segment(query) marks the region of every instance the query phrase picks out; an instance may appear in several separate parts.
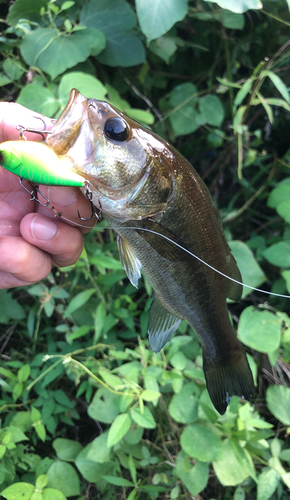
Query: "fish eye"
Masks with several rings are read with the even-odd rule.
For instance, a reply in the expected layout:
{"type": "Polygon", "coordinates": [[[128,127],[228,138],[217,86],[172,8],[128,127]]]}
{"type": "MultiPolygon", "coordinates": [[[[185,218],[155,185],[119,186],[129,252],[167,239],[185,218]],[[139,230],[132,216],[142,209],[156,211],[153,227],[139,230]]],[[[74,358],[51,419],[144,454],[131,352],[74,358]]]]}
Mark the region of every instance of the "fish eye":
{"type": "Polygon", "coordinates": [[[104,127],[104,131],[107,138],[117,141],[124,141],[128,138],[129,134],[128,126],[124,120],[118,117],[112,117],[107,120],[104,127]]]}

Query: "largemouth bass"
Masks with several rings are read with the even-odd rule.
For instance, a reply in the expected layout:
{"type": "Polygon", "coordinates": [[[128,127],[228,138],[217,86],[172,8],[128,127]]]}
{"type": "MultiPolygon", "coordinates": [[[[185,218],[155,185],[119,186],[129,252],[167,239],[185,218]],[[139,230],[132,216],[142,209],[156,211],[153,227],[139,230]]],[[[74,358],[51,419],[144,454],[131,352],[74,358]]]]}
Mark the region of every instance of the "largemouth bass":
{"type": "Polygon", "coordinates": [[[154,298],[151,308],[148,328],[150,345],[156,353],[160,350],[179,326],[181,320],[186,320],[198,334],[203,350],[203,364],[208,391],[215,408],[223,414],[233,394],[249,400],[254,390],[253,379],[243,347],[233,331],[226,303],[227,298],[239,301],[243,287],[227,279],[206,266],[181,248],[188,250],[218,270],[237,281],[241,281],[240,272],[225,239],[218,211],[206,186],[189,162],[172,146],[152,132],[105,102],[86,98],[74,89],[71,93],[69,102],[53,128],[47,143],[59,156],[65,156],[71,160],[71,168],[89,182],[95,206],[102,210],[103,215],[116,232],[121,262],[132,284],[137,287],[141,269],[154,290],[154,298]]]}

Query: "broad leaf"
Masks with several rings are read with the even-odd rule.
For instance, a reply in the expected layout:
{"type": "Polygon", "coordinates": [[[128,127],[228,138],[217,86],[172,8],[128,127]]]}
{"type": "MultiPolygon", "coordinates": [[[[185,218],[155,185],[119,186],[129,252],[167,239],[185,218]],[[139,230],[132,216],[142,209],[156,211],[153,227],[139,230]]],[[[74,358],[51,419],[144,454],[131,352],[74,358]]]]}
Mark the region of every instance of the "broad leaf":
{"type": "Polygon", "coordinates": [[[252,306],[248,307],[242,312],[238,326],[238,338],[246,345],[260,352],[269,353],[275,350],[279,347],[281,338],[281,320],[274,314],[266,310],[260,310],[252,306]]]}
{"type": "Polygon", "coordinates": [[[182,451],[178,453],[176,464],[176,472],[178,476],[192,495],[196,496],[206,487],[208,479],[209,469],[208,463],[200,462],[195,460],[195,465],[192,464],[192,461],[189,456],[185,454],[186,453],[182,451]]]}
{"type": "Polygon", "coordinates": [[[56,489],[61,491],[66,497],[78,495],[80,494],[80,485],[79,478],[76,471],[73,466],[69,464],[64,462],[59,461],[52,464],[47,473],[48,479],[48,487],[56,489]]]}
{"type": "MultiPolygon", "coordinates": [[[[218,478],[222,485],[227,486],[233,486],[237,485],[242,482],[250,475],[248,468],[244,462],[245,461],[241,461],[239,456],[237,456],[231,445],[230,440],[227,438],[222,444],[222,459],[213,462],[213,467],[216,474],[218,478]]],[[[250,457],[247,451],[247,455],[250,461],[251,461],[250,457]]]]}
{"type": "Polygon", "coordinates": [[[94,28],[103,32],[107,41],[106,48],[98,58],[101,63],[111,66],[124,66],[124,67],[136,65],[145,62],[145,50],[141,40],[130,31],[136,26],[136,16],[125,0],[92,0],[83,5],[80,17],[81,23],[86,26],[94,28]]]}
{"type": "Polygon", "coordinates": [[[213,95],[209,95],[202,97],[199,101],[199,111],[203,121],[208,124],[214,126],[219,127],[224,119],[224,109],[222,104],[220,100],[217,96],[213,95]]]}
{"type": "Polygon", "coordinates": [[[84,305],[90,299],[92,295],[96,293],[96,289],[86,289],[88,290],[84,290],[73,297],[73,298],[69,304],[64,314],[64,318],[68,317],[71,314],[84,305]]]}
{"type": "Polygon", "coordinates": [[[22,19],[26,19],[32,22],[36,22],[36,23],[41,21],[40,11],[42,7],[47,7],[47,0],[18,0],[12,4],[9,10],[9,13],[6,21],[14,26],[22,19]]]}
{"type": "Polygon", "coordinates": [[[246,10],[255,9],[262,9],[263,7],[262,2],[259,0],[209,0],[205,0],[205,1],[213,3],[217,3],[220,7],[224,8],[236,13],[242,13],[248,11],[246,10]]]}
{"type": "Polygon", "coordinates": [[[290,240],[284,240],[286,241],[281,241],[272,245],[266,249],[263,253],[264,258],[269,262],[274,265],[278,267],[285,268],[290,268],[290,240]]]}
{"type": "Polygon", "coordinates": [[[78,442],[73,440],[61,438],[58,438],[53,441],[53,448],[54,448],[59,459],[66,461],[74,461],[76,457],[80,452],[82,449],[82,445],[78,442]]]}
{"type": "Polygon", "coordinates": [[[262,472],[258,478],[257,495],[257,500],[268,500],[272,495],[275,491],[279,483],[279,475],[275,470],[271,469],[266,471],[262,472]]]}
{"type": "Polygon", "coordinates": [[[124,413],[117,416],[113,422],[109,430],[108,437],[107,446],[110,447],[117,443],[118,442],[122,439],[129,429],[131,424],[131,419],[128,413],[124,413]]]}
{"type": "Polygon", "coordinates": [[[38,28],[38,29],[26,35],[23,40],[20,47],[22,55],[25,60],[29,65],[38,67],[50,75],[52,79],[78,63],[86,60],[93,50],[96,51],[97,47],[100,53],[105,47],[105,38],[102,32],[92,28],[88,28],[76,31],[70,34],[57,32],[53,29],[49,28],[38,28]]]}
{"type": "Polygon", "coordinates": [[[34,490],[34,486],[30,484],[23,482],[18,482],[13,484],[1,491],[1,495],[7,499],[5,500],[14,500],[18,499],[25,500],[30,500],[34,490]]]}
{"type": "Polygon", "coordinates": [[[272,414],[285,425],[290,426],[290,388],[283,386],[270,386],[267,391],[266,398],[268,407],[272,414]]]}
{"type": "Polygon", "coordinates": [[[46,88],[35,84],[27,84],[21,91],[18,97],[16,102],[32,110],[33,111],[38,112],[46,116],[51,117],[55,114],[59,107],[59,104],[52,93],[46,88]]]}
{"type": "Polygon", "coordinates": [[[156,427],[156,424],[153,416],[149,409],[145,406],[144,405],[143,412],[142,414],[140,408],[141,407],[139,407],[132,409],[130,413],[133,420],[139,425],[147,429],[152,429],[156,427]]]}
{"type": "Polygon", "coordinates": [[[211,430],[207,427],[203,425],[197,423],[187,426],[181,435],[180,443],[184,451],[190,456],[199,460],[203,462],[208,462],[216,460],[220,460],[222,457],[222,443],[219,437],[211,430]]]}
{"type": "Polygon", "coordinates": [[[195,383],[190,383],[185,385],[178,393],[174,395],[169,404],[169,408],[168,409],[171,416],[176,422],[183,423],[189,423],[193,421],[197,417],[197,413],[198,401],[196,396],[195,383]]]}
{"type": "Polygon", "coordinates": [[[187,0],[136,0],[136,6],[137,14],[140,26],[149,43],[152,40],[160,37],[172,28],[173,25],[177,22],[183,20],[187,13],[187,0]]]}
{"type": "Polygon", "coordinates": [[[59,87],[59,97],[62,107],[65,107],[69,98],[70,92],[73,87],[80,91],[81,94],[88,98],[92,98],[100,100],[104,100],[107,93],[107,89],[98,79],[91,75],[80,72],[72,72],[64,75],[61,80],[59,87]]]}
{"type": "MultiPolygon", "coordinates": [[[[248,246],[244,242],[240,241],[230,241],[229,243],[232,253],[236,260],[242,276],[242,280],[245,285],[249,285],[251,287],[258,287],[267,279],[255,258],[253,253],[248,246]]],[[[244,286],[242,296],[243,298],[249,294],[252,293],[252,289],[244,286]]]]}

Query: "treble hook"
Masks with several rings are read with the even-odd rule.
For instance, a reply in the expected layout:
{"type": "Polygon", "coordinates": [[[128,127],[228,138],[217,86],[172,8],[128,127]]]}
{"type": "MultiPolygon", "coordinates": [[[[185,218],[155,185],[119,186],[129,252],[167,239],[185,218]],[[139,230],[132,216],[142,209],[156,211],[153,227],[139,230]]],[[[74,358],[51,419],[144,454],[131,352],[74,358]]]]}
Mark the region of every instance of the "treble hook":
{"type": "MultiPolygon", "coordinates": [[[[32,116],[42,121],[43,125],[43,130],[41,130],[30,128],[20,125],[20,124],[16,126],[16,129],[19,131],[21,140],[27,140],[27,139],[24,134],[24,132],[31,132],[36,133],[41,135],[43,139],[44,142],[45,140],[45,134],[49,134],[53,133],[50,131],[46,131],[46,124],[42,117],[36,116],[32,116]]],[[[56,120],[51,120],[54,122],[56,122],[56,120]]]]}
{"type": "Polygon", "coordinates": [[[31,196],[30,201],[35,201],[41,205],[42,207],[51,209],[58,217],[62,217],[62,212],[56,210],[55,207],[50,205],[50,201],[49,200],[40,190],[38,186],[32,183],[30,184],[34,187],[31,191],[26,187],[24,185],[22,181],[24,180],[24,179],[20,177],[19,180],[20,184],[30,195],[31,196]],[[43,203],[38,197],[37,199],[37,194],[38,194],[46,200],[46,203],[43,203]]]}
{"type": "Polygon", "coordinates": [[[101,214],[101,205],[99,200],[98,199],[99,207],[100,207],[98,213],[96,212],[95,207],[93,203],[92,198],[93,195],[91,190],[89,189],[88,184],[86,181],[85,185],[86,193],[85,195],[89,202],[90,202],[91,210],[91,214],[90,216],[86,218],[82,218],[80,214],[79,210],[77,210],[79,219],[83,221],[87,221],[91,219],[95,216],[99,222],[102,219],[101,214]]]}

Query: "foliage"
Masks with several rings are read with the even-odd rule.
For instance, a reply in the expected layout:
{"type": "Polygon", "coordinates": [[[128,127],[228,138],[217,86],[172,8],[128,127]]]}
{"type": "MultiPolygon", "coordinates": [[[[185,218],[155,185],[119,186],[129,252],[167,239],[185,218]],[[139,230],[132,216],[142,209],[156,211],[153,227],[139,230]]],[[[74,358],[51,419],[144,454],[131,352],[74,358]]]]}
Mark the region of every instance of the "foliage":
{"type": "MultiPolygon", "coordinates": [[[[113,231],[102,221],[86,238],[86,248],[77,264],[65,269],[55,269],[44,282],[27,288],[0,291],[0,319],[3,344],[0,370],[2,426],[0,432],[0,492],[5,499],[41,500],[72,498],[183,499],[202,495],[202,499],[232,499],[283,500],[289,497],[290,479],[290,364],[290,301],[284,298],[264,295],[245,286],[241,304],[228,304],[239,337],[247,348],[249,361],[260,392],[252,404],[233,397],[225,414],[221,417],[213,407],[205,387],[200,344],[195,334],[184,321],[161,353],[155,354],[149,349],[146,332],[151,301],[151,286],[144,280],[137,291],[128,281],[119,261],[113,231]]],[[[1,100],[15,101],[54,118],[65,106],[72,86],[88,97],[107,100],[134,119],[139,120],[170,141],[193,163],[213,194],[223,220],[225,232],[247,285],[280,294],[290,293],[289,169],[290,159],[288,140],[289,112],[289,1],[232,0],[151,0],[103,0],[77,1],[17,0],[9,7],[7,2],[1,3],[1,100]]]]}

